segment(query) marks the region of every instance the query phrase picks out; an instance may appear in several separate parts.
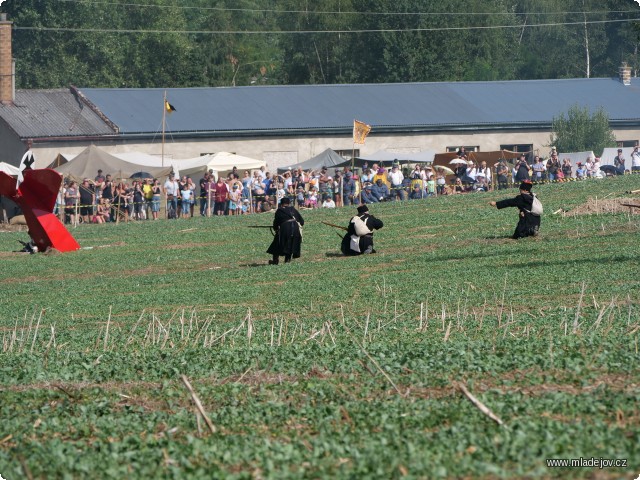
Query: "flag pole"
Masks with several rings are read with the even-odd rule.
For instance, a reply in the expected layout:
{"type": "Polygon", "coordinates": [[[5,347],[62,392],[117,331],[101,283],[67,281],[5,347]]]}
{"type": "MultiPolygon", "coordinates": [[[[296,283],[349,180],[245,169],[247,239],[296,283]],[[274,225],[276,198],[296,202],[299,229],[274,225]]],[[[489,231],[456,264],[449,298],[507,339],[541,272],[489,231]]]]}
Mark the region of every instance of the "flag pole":
{"type": "Polygon", "coordinates": [[[164,167],[164,152],[165,134],[166,112],[166,103],[167,101],[166,90],[164,90],[163,99],[163,106],[162,127],[162,136],[161,157],[161,166],[164,167]]]}

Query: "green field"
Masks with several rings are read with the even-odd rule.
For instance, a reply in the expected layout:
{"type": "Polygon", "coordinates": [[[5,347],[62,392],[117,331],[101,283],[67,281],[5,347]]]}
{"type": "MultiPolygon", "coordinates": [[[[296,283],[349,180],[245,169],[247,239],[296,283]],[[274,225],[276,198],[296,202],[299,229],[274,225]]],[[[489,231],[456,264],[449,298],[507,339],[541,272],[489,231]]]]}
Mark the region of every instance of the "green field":
{"type": "Polygon", "coordinates": [[[83,249],[70,254],[13,254],[26,232],[0,232],[0,475],[9,480],[20,478],[411,478],[458,477],[547,478],[551,477],[636,478],[640,473],[640,383],[638,341],[640,333],[639,216],[606,206],[618,198],[640,199],[624,192],[640,188],[640,176],[549,185],[536,188],[545,207],[540,238],[515,241],[509,239],[517,220],[516,209],[497,210],[487,205],[516,191],[464,195],[373,206],[370,211],[386,223],[376,235],[376,255],[350,259],[338,256],[339,232],[320,221],[345,225],[355,209],[303,211],[306,222],[302,258],[286,265],[266,266],[269,230],[246,227],[271,224],[272,215],[80,226],[72,231],[83,249]],[[548,468],[545,459],[627,459],[627,468],[548,468]],[[211,432],[181,378],[186,375],[215,431],[211,432]],[[464,387],[503,423],[494,422],[462,393],[464,387]],[[601,213],[574,216],[588,206],[601,213]]]}

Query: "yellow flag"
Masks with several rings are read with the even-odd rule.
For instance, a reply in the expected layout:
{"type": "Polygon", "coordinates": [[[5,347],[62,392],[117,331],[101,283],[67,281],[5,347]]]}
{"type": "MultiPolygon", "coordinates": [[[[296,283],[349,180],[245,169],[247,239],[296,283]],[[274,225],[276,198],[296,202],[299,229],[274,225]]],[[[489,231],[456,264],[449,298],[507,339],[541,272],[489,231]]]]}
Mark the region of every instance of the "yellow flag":
{"type": "Polygon", "coordinates": [[[175,107],[170,104],[166,99],[165,102],[165,107],[168,113],[173,113],[171,112],[176,111],[175,107]]]}
{"type": "Polygon", "coordinates": [[[357,120],[354,120],[353,133],[353,142],[357,144],[364,144],[366,136],[368,135],[371,130],[371,126],[357,120]]]}

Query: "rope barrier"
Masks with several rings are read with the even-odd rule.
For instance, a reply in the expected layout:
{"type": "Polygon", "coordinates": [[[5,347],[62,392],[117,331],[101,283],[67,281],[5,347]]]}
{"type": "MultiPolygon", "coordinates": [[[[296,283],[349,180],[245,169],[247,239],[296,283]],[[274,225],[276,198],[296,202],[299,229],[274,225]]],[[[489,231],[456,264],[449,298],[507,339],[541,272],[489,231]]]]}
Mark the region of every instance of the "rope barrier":
{"type": "MultiPolygon", "coordinates": [[[[161,209],[163,200],[168,211],[175,201],[176,207],[176,217],[178,218],[183,210],[181,209],[182,198],[172,199],[163,194],[164,199],[153,198],[138,202],[126,200],[120,203],[111,199],[106,203],[82,204],[78,202],[70,205],[56,203],[60,216],[75,215],[77,222],[77,217],[82,217],[80,210],[84,208],[92,209],[89,214],[91,223],[101,205],[109,209],[110,219],[107,221],[113,221],[114,214],[125,217],[125,221],[132,219],[139,220],[150,219],[149,211],[155,203],[160,203],[161,209]],[[143,218],[139,219],[133,218],[134,214],[142,214],[143,218]],[[73,209],[73,214],[68,213],[68,209],[73,209]]],[[[253,213],[259,204],[263,209],[266,202],[269,206],[268,210],[261,211],[271,211],[276,205],[278,201],[277,195],[251,195],[249,199],[243,198],[235,204],[242,205],[246,199],[251,203],[243,214],[253,213]]],[[[610,176],[615,177],[623,175],[608,175],[601,177],[590,177],[578,178],[572,177],[554,180],[530,180],[534,186],[575,182],[587,182],[605,179],[610,176]]],[[[496,192],[516,188],[520,185],[520,181],[510,179],[506,182],[498,182],[492,179],[489,191],[496,192]]],[[[195,195],[189,202],[189,209],[205,201],[209,211],[215,199],[195,195]]],[[[322,198],[326,193],[333,199],[341,199],[340,191],[318,192],[317,208],[321,208],[322,198]]],[[[467,190],[455,193],[455,195],[466,193],[477,193],[472,184],[467,183],[462,185],[467,190]]],[[[425,194],[422,198],[454,195],[454,192],[443,194],[425,194]]],[[[407,200],[412,189],[411,184],[401,187],[405,192],[407,200]]],[[[456,187],[456,184],[451,183],[444,185],[435,186],[449,190],[456,187]]],[[[288,193],[287,196],[297,203],[297,193],[288,193]]],[[[640,171],[626,171],[624,175],[639,175],[640,171]]],[[[227,198],[224,212],[227,212],[229,201],[227,198]]],[[[298,208],[311,208],[304,205],[298,205],[298,208]]],[[[424,185],[420,188],[425,191],[424,185]]],[[[354,200],[359,196],[355,195],[354,200]]]]}

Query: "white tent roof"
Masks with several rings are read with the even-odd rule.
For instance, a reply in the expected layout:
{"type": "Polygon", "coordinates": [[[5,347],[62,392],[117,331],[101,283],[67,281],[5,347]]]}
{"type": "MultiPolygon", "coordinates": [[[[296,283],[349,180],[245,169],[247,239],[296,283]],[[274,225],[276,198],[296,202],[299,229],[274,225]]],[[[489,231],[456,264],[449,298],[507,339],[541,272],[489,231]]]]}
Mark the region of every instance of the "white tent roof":
{"type": "Polygon", "coordinates": [[[177,166],[180,176],[191,176],[204,173],[205,171],[212,170],[219,173],[231,171],[235,165],[240,170],[246,170],[257,169],[263,166],[266,166],[266,162],[247,157],[226,152],[219,152],[212,155],[207,155],[191,159],[177,160],[173,161],[174,171],[177,166]]]}
{"type": "Polygon", "coordinates": [[[19,175],[19,168],[9,164],[5,162],[0,162],[0,170],[8,175],[12,176],[16,176],[19,175]]]}

